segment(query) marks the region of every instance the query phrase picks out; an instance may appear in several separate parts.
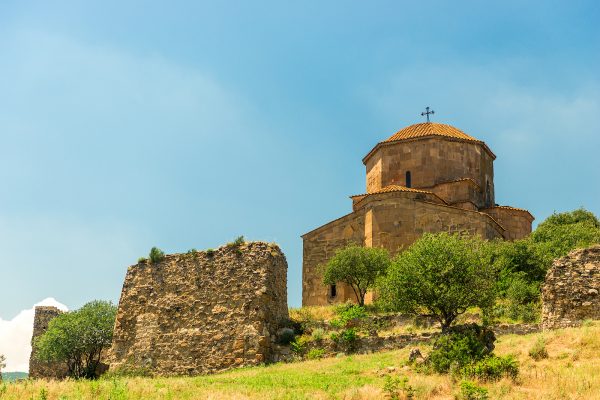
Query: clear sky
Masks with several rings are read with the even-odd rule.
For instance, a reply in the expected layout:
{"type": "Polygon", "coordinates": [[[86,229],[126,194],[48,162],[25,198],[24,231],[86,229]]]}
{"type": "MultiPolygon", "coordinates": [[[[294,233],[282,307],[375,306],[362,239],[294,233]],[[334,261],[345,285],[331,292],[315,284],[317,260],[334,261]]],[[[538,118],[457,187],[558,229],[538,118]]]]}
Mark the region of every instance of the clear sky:
{"type": "Polygon", "coordinates": [[[53,1],[0,1],[0,317],[7,320],[49,296],[73,309],[92,299],[118,300],[126,268],[156,245],[168,253],[216,247],[237,237],[278,242],[289,259],[289,305],[300,305],[302,248],[300,235],[351,211],[350,195],[365,192],[365,172],[361,160],[375,144],[405,126],[422,121],[420,114],[426,105],[435,109],[434,121],[449,123],[488,143],[498,157],[495,163],[497,203],[528,208],[539,222],[552,213],[583,206],[600,215],[600,1],[296,1],[53,1]]]}

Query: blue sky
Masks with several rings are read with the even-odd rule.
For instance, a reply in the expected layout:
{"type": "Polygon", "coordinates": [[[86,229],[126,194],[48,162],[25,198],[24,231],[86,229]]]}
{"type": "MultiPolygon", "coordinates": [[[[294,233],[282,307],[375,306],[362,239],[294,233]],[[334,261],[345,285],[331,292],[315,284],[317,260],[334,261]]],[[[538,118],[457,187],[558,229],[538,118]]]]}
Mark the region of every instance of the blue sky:
{"type": "Polygon", "coordinates": [[[239,235],[279,243],[289,259],[289,305],[300,305],[302,243],[299,235],[351,211],[349,195],[364,192],[365,180],[361,158],[376,144],[404,126],[421,121],[419,113],[429,104],[436,112],[434,121],[449,123],[488,143],[498,157],[495,163],[497,202],[530,209],[539,222],[552,213],[583,206],[600,215],[600,27],[600,3],[592,1],[496,2],[307,1],[151,2],[97,1],[4,1],[0,3],[0,269],[0,318],[9,319],[48,296],[75,309],[91,299],[118,300],[126,268],[155,245],[170,253],[217,247],[239,235]]]}

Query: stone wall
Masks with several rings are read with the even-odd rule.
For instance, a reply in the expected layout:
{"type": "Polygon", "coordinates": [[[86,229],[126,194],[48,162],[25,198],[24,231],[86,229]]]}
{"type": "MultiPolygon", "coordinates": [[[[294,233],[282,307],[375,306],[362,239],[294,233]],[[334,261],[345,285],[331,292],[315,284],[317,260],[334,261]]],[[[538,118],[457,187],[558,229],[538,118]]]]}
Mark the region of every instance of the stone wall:
{"type": "Polygon", "coordinates": [[[542,290],[542,325],[544,329],[560,328],[579,325],[584,319],[600,319],[600,244],[586,249],[578,249],[573,251],[566,256],[554,261],[553,265],[547,273],[542,290]]]}
{"type": "Polygon", "coordinates": [[[29,366],[29,377],[31,378],[64,379],[67,375],[67,366],[63,363],[50,363],[41,361],[36,358],[36,353],[34,343],[36,339],[47,331],[49,322],[54,318],[62,313],[62,311],[55,307],[47,306],[36,306],[35,311],[32,340],[32,349],[29,366]]]}
{"type": "MultiPolygon", "coordinates": [[[[327,338],[320,340],[314,340],[306,343],[304,351],[307,352],[312,349],[320,349],[324,350],[326,356],[331,357],[339,353],[345,353],[350,352],[360,354],[366,354],[375,352],[397,350],[408,346],[412,346],[431,342],[440,336],[441,332],[423,332],[425,333],[401,334],[382,336],[372,335],[357,338],[351,347],[327,338]]],[[[496,336],[513,334],[518,335],[523,335],[540,332],[540,325],[536,324],[500,324],[502,325],[492,326],[491,329],[496,336]]],[[[275,359],[278,361],[293,361],[295,355],[288,346],[277,345],[275,359]]]]}
{"type": "Polygon", "coordinates": [[[390,193],[370,194],[355,204],[358,208],[352,213],[303,235],[303,291],[302,302],[303,306],[323,305],[356,300],[352,290],[341,283],[337,285],[337,297],[330,298],[328,287],[322,283],[322,274],[321,267],[334,255],[336,250],[351,242],[371,247],[384,247],[393,254],[408,247],[424,233],[447,232],[468,232],[488,239],[503,238],[504,229],[487,214],[481,212],[461,209],[430,201],[422,193],[404,192],[392,192],[390,193]]]}
{"type": "Polygon", "coordinates": [[[462,178],[470,178],[483,190],[477,193],[476,198],[472,199],[478,207],[494,204],[494,176],[493,163],[495,156],[488,151],[482,143],[461,140],[450,138],[433,137],[380,143],[363,161],[366,167],[367,192],[374,192],[388,185],[399,185],[406,186],[406,172],[411,171],[412,188],[425,188],[462,178]],[[490,190],[490,198],[486,198],[486,188],[489,184],[490,190]]]}
{"type": "Polygon", "coordinates": [[[139,263],[128,268],[119,304],[111,353],[111,369],[127,368],[142,369],[161,375],[180,375],[210,373],[234,367],[254,365],[273,360],[272,350],[277,330],[282,322],[288,318],[286,277],[287,267],[285,256],[276,245],[259,242],[253,242],[235,246],[226,246],[210,251],[170,255],[158,263],[139,263]]]}

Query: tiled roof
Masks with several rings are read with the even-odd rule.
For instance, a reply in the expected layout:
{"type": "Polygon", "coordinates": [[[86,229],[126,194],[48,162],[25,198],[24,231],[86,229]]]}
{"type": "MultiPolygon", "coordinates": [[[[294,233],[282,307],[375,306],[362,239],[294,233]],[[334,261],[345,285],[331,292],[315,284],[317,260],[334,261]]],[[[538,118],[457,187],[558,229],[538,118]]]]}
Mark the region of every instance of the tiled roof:
{"type": "Polygon", "coordinates": [[[375,191],[363,194],[358,195],[350,196],[351,198],[374,194],[386,193],[393,192],[412,192],[417,193],[434,194],[431,192],[412,188],[404,187],[406,186],[393,185],[389,185],[385,187],[375,191]]]}
{"type": "Polygon", "coordinates": [[[415,124],[404,128],[397,132],[386,140],[383,142],[389,142],[428,136],[442,136],[478,142],[481,142],[460,130],[452,126],[445,124],[429,122],[415,124]]]}
{"type": "Polygon", "coordinates": [[[492,207],[493,208],[499,208],[513,210],[520,211],[529,212],[529,211],[525,209],[519,208],[508,206],[498,206],[500,205],[492,207]]]}
{"type": "MultiPolygon", "coordinates": [[[[535,218],[529,211],[525,209],[508,206],[503,206],[497,205],[489,208],[490,209],[498,208],[515,211],[526,213],[530,216],[533,221],[535,218]]],[[[486,211],[484,210],[483,210],[484,212],[486,211]]]]}

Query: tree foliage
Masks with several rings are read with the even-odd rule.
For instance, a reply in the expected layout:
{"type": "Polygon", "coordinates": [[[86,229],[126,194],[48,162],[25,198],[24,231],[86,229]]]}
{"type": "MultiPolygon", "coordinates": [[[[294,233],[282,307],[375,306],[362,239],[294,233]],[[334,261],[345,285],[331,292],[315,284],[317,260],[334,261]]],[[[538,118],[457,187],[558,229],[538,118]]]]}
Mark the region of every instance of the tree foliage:
{"type": "Polygon", "coordinates": [[[6,367],[5,360],[6,360],[4,355],[2,354],[0,354],[0,382],[2,379],[2,374],[1,376],[2,370],[6,367]]]}
{"type": "Polygon", "coordinates": [[[92,379],[96,377],[102,351],[111,345],[116,314],[116,308],[112,303],[104,301],[91,301],[78,310],[61,314],[50,321],[47,331],[34,342],[38,359],[49,362],[65,362],[68,368],[69,375],[74,378],[87,378],[92,379]]]}
{"type": "Polygon", "coordinates": [[[491,262],[488,243],[477,237],[472,237],[456,234],[438,233],[436,234],[426,234],[393,260],[387,275],[380,283],[381,302],[387,308],[405,313],[430,315],[438,319],[444,331],[448,329],[458,315],[462,314],[470,307],[477,306],[487,310],[493,305],[496,295],[495,270],[491,262]]]}
{"type": "Polygon", "coordinates": [[[363,306],[366,293],[368,289],[374,287],[376,280],[385,274],[390,264],[390,257],[388,251],[382,248],[363,247],[356,244],[351,244],[338,250],[334,256],[329,260],[325,267],[323,282],[326,284],[331,285],[341,282],[345,283],[351,287],[356,297],[358,304],[363,306]]]}

